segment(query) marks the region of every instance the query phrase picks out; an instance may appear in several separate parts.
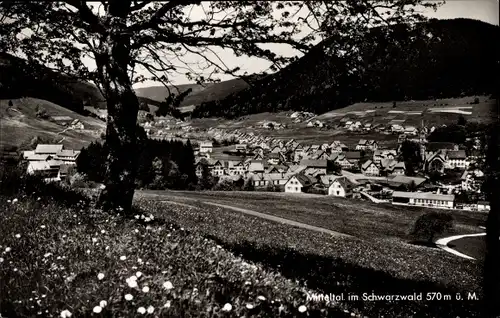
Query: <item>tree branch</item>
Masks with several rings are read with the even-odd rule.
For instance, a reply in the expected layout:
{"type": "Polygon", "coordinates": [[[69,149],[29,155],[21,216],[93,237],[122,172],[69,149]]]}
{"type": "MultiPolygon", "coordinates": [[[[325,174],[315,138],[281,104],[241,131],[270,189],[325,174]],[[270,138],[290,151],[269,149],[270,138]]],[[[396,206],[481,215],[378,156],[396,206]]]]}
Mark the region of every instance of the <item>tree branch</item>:
{"type": "Polygon", "coordinates": [[[85,1],[71,0],[66,0],[65,3],[70,5],[78,9],[79,15],[83,22],[87,23],[91,28],[94,32],[104,35],[107,33],[106,28],[102,25],[99,19],[91,10],[87,5],[85,1]]]}

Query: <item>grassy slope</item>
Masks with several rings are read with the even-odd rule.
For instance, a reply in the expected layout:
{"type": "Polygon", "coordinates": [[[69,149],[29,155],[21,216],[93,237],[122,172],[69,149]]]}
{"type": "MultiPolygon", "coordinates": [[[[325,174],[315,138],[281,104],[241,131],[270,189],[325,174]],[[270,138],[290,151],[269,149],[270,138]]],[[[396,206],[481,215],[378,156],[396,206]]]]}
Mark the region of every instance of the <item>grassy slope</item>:
{"type": "Polygon", "coordinates": [[[156,315],[177,317],[185,315],[196,316],[203,312],[210,316],[217,316],[226,303],[232,304],[232,311],[225,316],[255,315],[260,316],[275,316],[282,312],[295,316],[299,315],[298,306],[307,304],[309,313],[325,316],[334,315],[340,317],[349,316],[337,309],[320,312],[318,304],[306,303],[307,290],[276,272],[264,269],[262,265],[247,262],[236,256],[195,232],[185,231],[174,225],[158,220],[148,223],[115,215],[110,215],[94,209],[73,207],[67,208],[56,203],[20,197],[17,204],[7,202],[8,197],[2,196],[0,214],[3,221],[0,225],[2,233],[0,240],[1,261],[0,266],[0,313],[12,317],[32,317],[38,314],[47,317],[58,317],[63,310],[68,310],[76,317],[90,316],[94,307],[104,300],[107,304],[100,315],[111,317],[136,317],[138,308],[153,306],[156,315]],[[126,279],[139,271],[143,274],[137,279],[138,287],[127,286],[126,279]],[[162,284],[168,281],[174,286],[167,291],[162,284]],[[125,294],[131,294],[134,298],[130,302],[124,299],[125,294]],[[141,291],[146,285],[150,288],[148,293],[141,291]],[[97,277],[99,273],[105,274],[101,281],[97,277]],[[247,308],[250,303],[254,308],[247,308]]]}
{"type": "Polygon", "coordinates": [[[216,127],[228,129],[240,129],[246,131],[279,138],[285,140],[293,138],[300,142],[311,144],[319,144],[338,140],[349,145],[356,145],[360,139],[374,139],[384,146],[395,146],[398,137],[392,135],[388,135],[372,132],[367,135],[353,132],[349,132],[342,128],[336,128],[339,124],[343,126],[340,120],[345,117],[355,121],[360,120],[363,124],[367,123],[388,125],[392,118],[397,119],[405,119],[404,125],[413,125],[420,127],[422,118],[427,126],[456,123],[459,118],[459,114],[437,113],[432,113],[427,109],[432,108],[461,107],[459,106],[474,107],[466,111],[472,111],[472,115],[462,115],[469,121],[476,121],[485,123],[492,122],[495,102],[496,101],[485,96],[479,96],[480,103],[476,105],[466,104],[473,101],[475,96],[467,96],[469,97],[444,99],[439,101],[423,100],[403,102],[398,102],[396,108],[392,108],[392,102],[382,103],[359,103],[317,116],[316,118],[325,122],[335,128],[327,130],[323,129],[306,127],[306,122],[296,123],[289,117],[292,112],[264,113],[254,114],[243,116],[237,119],[206,118],[192,119],[190,124],[194,127],[203,128],[216,127]],[[285,130],[273,130],[259,128],[259,123],[266,120],[279,122],[288,126],[285,130]],[[390,110],[409,111],[422,111],[422,115],[389,114],[390,110]],[[363,117],[350,113],[375,109],[375,112],[368,112],[363,117]],[[438,106],[441,104],[448,104],[448,106],[438,106]],[[332,114],[340,114],[340,116],[332,116],[332,114]]]}
{"type": "MultiPolygon", "coordinates": [[[[161,213],[162,207],[174,207],[171,203],[153,202],[157,200],[171,200],[170,196],[161,195],[156,197],[147,197],[138,201],[151,206],[159,212],[155,215],[163,217],[184,227],[214,238],[223,245],[227,246],[244,257],[260,261],[278,270],[287,277],[302,281],[310,287],[326,293],[345,294],[350,293],[360,295],[366,292],[381,295],[436,291],[444,293],[454,293],[479,292],[481,269],[480,263],[464,260],[439,250],[404,244],[398,239],[388,239],[372,238],[368,240],[353,238],[332,237],[328,235],[288,226],[216,207],[204,205],[200,202],[185,202],[188,206],[179,206],[167,213],[161,213]]],[[[464,316],[471,317],[479,315],[480,302],[384,302],[361,302],[350,301],[346,303],[369,316],[409,317],[414,314],[418,317],[429,317],[433,316],[448,317],[464,316]]],[[[280,200],[275,200],[274,206],[280,204],[280,200]]]]}
{"type": "Polygon", "coordinates": [[[92,117],[83,116],[65,108],[47,101],[33,98],[13,99],[13,107],[9,109],[8,104],[8,100],[0,100],[0,107],[1,135],[0,146],[3,148],[10,146],[18,146],[22,143],[36,136],[64,139],[62,143],[67,147],[71,149],[79,149],[88,144],[92,141],[99,138],[100,134],[105,128],[105,123],[92,117]],[[48,120],[35,118],[35,109],[37,105],[44,108],[50,116],[69,116],[80,120],[85,126],[85,130],[69,130],[61,134],[57,134],[66,128],[48,120]]]}

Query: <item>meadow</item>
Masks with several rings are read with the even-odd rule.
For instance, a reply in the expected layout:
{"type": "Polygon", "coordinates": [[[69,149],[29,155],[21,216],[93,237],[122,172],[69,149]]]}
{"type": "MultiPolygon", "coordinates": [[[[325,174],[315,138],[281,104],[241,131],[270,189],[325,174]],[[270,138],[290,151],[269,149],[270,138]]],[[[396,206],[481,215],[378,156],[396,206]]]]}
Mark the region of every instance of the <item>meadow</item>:
{"type": "Polygon", "coordinates": [[[79,149],[87,145],[100,137],[100,133],[104,131],[105,127],[104,122],[91,117],[84,116],[58,105],[44,100],[33,98],[12,99],[13,106],[9,108],[8,104],[9,100],[0,100],[0,131],[2,138],[0,138],[0,151],[7,148],[17,147],[36,136],[48,139],[54,139],[60,142],[69,149],[79,149]],[[81,130],[67,130],[62,126],[48,119],[41,119],[36,117],[36,106],[43,107],[49,116],[68,116],[75,119],[79,119],[84,125],[85,129],[81,130]]]}
{"type": "MultiPolygon", "coordinates": [[[[325,202],[317,197],[283,198],[283,194],[239,193],[235,192],[225,193],[206,192],[189,194],[185,192],[170,193],[149,191],[137,193],[138,200],[157,206],[158,215],[211,237],[246,258],[259,261],[279,271],[291,279],[297,279],[313,289],[326,293],[354,293],[373,292],[377,294],[401,294],[417,292],[439,291],[443,293],[464,293],[474,291],[480,294],[481,276],[481,262],[465,260],[440,250],[410,244],[407,239],[411,225],[422,210],[407,211],[393,207],[374,206],[371,213],[367,205],[338,200],[326,210],[325,202]],[[207,204],[205,202],[214,202],[290,218],[296,220],[353,235],[353,237],[337,237],[289,226],[207,204]],[[177,209],[163,213],[161,207],[173,206],[170,201],[181,202],[177,209]]],[[[465,302],[381,303],[347,302],[369,316],[408,317],[414,315],[418,317],[451,317],[462,316],[473,317],[479,312],[481,304],[477,301],[465,302]]],[[[476,223],[482,224],[485,214],[469,218],[466,214],[456,216],[456,230],[460,232],[476,232],[476,223]]]]}

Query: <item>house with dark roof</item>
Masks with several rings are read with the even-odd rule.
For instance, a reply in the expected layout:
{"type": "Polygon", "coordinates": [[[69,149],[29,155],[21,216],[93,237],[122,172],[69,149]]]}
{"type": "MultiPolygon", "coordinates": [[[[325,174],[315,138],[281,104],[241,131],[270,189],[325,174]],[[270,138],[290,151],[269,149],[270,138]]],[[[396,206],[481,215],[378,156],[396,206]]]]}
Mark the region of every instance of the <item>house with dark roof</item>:
{"type": "Polygon", "coordinates": [[[447,168],[452,169],[458,168],[461,169],[467,169],[469,165],[465,151],[466,150],[450,150],[446,152],[446,164],[447,168]]]}
{"type": "Polygon", "coordinates": [[[314,160],[306,159],[300,161],[300,165],[308,167],[305,169],[304,174],[309,175],[307,174],[311,175],[315,172],[317,173],[318,171],[322,173],[322,174],[326,174],[327,166],[327,160],[314,160]]]}
{"type": "Polygon", "coordinates": [[[347,178],[345,177],[339,177],[335,179],[334,179],[328,188],[328,195],[332,196],[343,197],[348,197],[352,196],[355,185],[347,178]]]}
{"type": "Polygon", "coordinates": [[[297,174],[292,176],[288,179],[288,181],[284,184],[286,194],[287,193],[296,193],[307,192],[307,190],[311,188],[317,181],[315,178],[310,177],[303,174],[297,174]]]}
{"type": "Polygon", "coordinates": [[[362,164],[361,169],[362,174],[366,175],[367,176],[376,176],[380,175],[380,171],[376,164],[371,160],[367,160],[366,162],[362,164]]]}

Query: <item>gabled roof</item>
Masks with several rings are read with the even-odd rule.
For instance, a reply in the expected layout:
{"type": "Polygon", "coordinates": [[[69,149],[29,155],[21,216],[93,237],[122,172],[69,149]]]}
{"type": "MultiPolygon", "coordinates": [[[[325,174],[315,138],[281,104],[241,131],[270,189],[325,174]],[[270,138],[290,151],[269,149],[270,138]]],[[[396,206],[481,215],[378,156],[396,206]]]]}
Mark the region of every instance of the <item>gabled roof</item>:
{"type": "Polygon", "coordinates": [[[249,166],[248,169],[249,172],[257,172],[257,171],[261,172],[265,171],[264,164],[261,162],[252,161],[249,166]]]}
{"type": "Polygon", "coordinates": [[[373,161],[369,160],[368,160],[364,163],[363,164],[361,168],[363,170],[365,170],[373,164],[374,165],[373,161]]]}
{"type": "Polygon", "coordinates": [[[25,153],[24,157],[26,160],[31,161],[46,161],[52,155],[44,154],[45,155],[39,154],[30,154],[26,155],[25,153]]]}
{"type": "Polygon", "coordinates": [[[418,186],[427,180],[426,179],[426,178],[415,177],[403,176],[399,175],[392,178],[390,181],[408,185],[412,183],[412,181],[414,182],[416,186],[418,186]]]}
{"type": "Polygon", "coordinates": [[[38,154],[42,153],[43,154],[49,153],[50,154],[56,154],[64,149],[62,144],[38,144],[35,150],[35,153],[38,154]]]}
{"type": "Polygon", "coordinates": [[[300,165],[307,166],[308,168],[312,167],[313,168],[326,168],[327,166],[327,160],[315,160],[305,159],[300,161],[300,165]]]}
{"type": "Polygon", "coordinates": [[[345,177],[339,177],[332,181],[332,183],[328,186],[330,186],[335,183],[339,183],[345,190],[350,190],[356,186],[347,178],[345,177]]]}
{"type": "Polygon", "coordinates": [[[325,185],[326,186],[330,186],[332,182],[336,179],[341,177],[342,176],[330,175],[321,175],[320,178],[321,183],[325,185]]]}
{"type": "Polygon", "coordinates": [[[303,174],[295,174],[297,175],[293,175],[290,179],[294,177],[300,182],[303,187],[307,187],[312,185],[316,183],[318,181],[314,178],[310,177],[303,174]]]}
{"type": "Polygon", "coordinates": [[[76,150],[62,150],[56,154],[57,156],[62,157],[74,157],[76,158],[80,153],[80,151],[76,150]]]}
{"type": "Polygon", "coordinates": [[[47,161],[31,161],[28,166],[34,171],[39,171],[50,170],[51,168],[47,161]]]}
{"type": "Polygon", "coordinates": [[[358,145],[365,145],[367,142],[368,141],[364,139],[360,139],[358,143],[358,145]]]}

